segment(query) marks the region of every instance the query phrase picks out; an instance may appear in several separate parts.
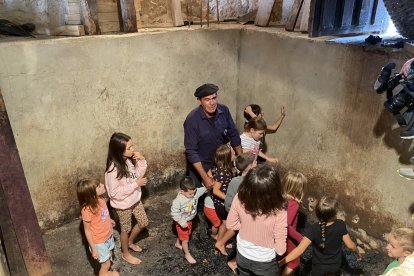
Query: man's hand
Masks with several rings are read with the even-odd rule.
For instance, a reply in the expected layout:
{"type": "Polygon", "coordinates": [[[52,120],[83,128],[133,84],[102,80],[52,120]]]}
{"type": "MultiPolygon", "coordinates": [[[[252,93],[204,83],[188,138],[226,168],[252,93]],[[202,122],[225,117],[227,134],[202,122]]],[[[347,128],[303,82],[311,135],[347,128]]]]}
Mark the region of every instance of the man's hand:
{"type": "Polygon", "coordinates": [[[408,72],[412,63],[414,60],[414,58],[411,59],[406,62],[405,63],[401,69],[400,72],[400,74],[402,74],[406,77],[408,77],[408,72]]]}

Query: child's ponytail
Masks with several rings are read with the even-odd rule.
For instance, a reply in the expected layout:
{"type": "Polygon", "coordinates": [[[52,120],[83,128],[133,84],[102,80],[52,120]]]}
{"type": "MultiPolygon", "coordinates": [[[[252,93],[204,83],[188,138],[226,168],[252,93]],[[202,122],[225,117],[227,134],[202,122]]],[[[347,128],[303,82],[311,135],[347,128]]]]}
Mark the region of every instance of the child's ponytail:
{"type": "Polygon", "coordinates": [[[319,245],[321,249],[324,249],[325,248],[326,236],[326,221],[323,221],[318,224],[320,224],[321,236],[321,241],[320,245],[319,245]]]}
{"type": "Polygon", "coordinates": [[[326,238],[327,234],[326,231],[326,227],[327,223],[332,221],[336,218],[338,206],[338,201],[334,198],[324,196],[320,200],[316,207],[315,212],[320,224],[321,236],[320,248],[323,249],[325,248],[326,238]]]}

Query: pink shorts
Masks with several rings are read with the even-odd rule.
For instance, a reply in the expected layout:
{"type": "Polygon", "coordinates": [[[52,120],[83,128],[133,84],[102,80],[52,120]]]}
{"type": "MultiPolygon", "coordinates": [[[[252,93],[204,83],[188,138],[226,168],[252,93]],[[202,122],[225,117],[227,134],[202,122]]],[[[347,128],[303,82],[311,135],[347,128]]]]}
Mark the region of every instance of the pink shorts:
{"type": "Polygon", "coordinates": [[[179,240],[182,241],[189,240],[191,234],[192,226],[192,221],[187,221],[187,228],[183,228],[179,223],[175,222],[175,224],[179,240]]]}
{"type": "Polygon", "coordinates": [[[216,229],[217,228],[221,225],[221,221],[218,216],[215,209],[212,208],[204,207],[204,211],[205,215],[208,219],[213,225],[216,229]]]}

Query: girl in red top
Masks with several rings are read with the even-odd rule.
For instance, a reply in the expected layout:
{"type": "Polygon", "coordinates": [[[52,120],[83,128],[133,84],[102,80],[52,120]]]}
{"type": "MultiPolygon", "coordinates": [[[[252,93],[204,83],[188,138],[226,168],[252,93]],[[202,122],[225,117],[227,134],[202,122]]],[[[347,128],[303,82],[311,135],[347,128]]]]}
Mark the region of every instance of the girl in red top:
{"type": "Polygon", "coordinates": [[[114,248],[113,227],[115,223],[110,217],[106,203],[102,195],[106,192],[103,184],[96,179],[90,178],[80,180],[77,184],[77,196],[80,204],[83,223],[85,234],[87,240],[94,259],[98,260],[101,265],[99,275],[120,275],[115,271],[109,271],[112,257],[112,251],[114,248]]]}
{"type": "MultiPolygon", "coordinates": [[[[302,173],[296,172],[289,172],[285,177],[283,181],[284,191],[285,195],[288,200],[287,218],[288,226],[287,251],[287,255],[296,248],[296,245],[300,243],[303,237],[296,229],[297,228],[299,205],[302,200],[304,192],[304,188],[307,183],[307,179],[302,173]]],[[[282,275],[293,275],[295,270],[299,267],[300,263],[300,258],[298,257],[288,263],[283,271],[282,275]]]]}

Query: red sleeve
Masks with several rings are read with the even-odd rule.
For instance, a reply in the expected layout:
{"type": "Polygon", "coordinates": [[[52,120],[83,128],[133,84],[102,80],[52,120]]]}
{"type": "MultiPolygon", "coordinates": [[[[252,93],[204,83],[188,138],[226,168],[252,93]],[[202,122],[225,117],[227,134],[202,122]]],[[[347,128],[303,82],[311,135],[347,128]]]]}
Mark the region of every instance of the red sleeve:
{"type": "Polygon", "coordinates": [[[299,244],[303,237],[296,229],[293,225],[293,223],[298,213],[299,209],[299,205],[297,202],[289,200],[288,203],[287,217],[288,227],[288,237],[289,237],[295,240],[296,240],[299,244]]]}

